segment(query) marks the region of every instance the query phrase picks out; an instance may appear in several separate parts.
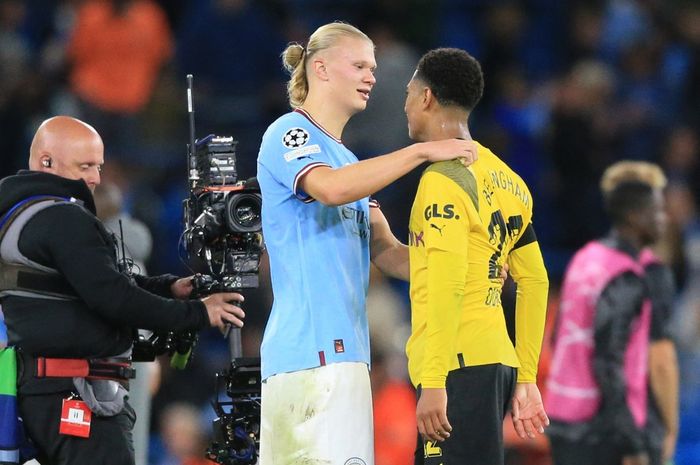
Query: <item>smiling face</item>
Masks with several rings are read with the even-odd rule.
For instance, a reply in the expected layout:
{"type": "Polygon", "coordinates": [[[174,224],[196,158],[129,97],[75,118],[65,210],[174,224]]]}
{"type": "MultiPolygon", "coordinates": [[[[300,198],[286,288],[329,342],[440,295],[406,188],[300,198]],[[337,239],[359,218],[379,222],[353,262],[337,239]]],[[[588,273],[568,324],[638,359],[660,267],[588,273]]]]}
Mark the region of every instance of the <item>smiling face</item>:
{"type": "Polygon", "coordinates": [[[327,80],[330,101],[335,102],[350,115],[354,114],[365,109],[372,89],[376,81],[374,74],[376,66],[373,43],[360,37],[345,36],[339,39],[335,45],[319,53],[313,64],[319,66],[322,74],[327,80]]]}

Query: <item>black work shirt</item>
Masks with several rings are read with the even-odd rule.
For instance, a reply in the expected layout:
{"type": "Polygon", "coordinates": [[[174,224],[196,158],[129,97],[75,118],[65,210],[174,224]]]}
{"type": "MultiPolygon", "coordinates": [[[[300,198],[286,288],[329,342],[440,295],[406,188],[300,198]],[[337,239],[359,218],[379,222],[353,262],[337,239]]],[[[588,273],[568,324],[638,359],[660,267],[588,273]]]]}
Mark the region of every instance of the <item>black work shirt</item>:
{"type": "Polygon", "coordinates": [[[166,276],[152,278],[138,277],[136,284],[118,269],[113,239],[96,216],[91,194],[84,182],[71,180],[45,173],[22,171],[17,175],[4,178],[0,183],[0,215],[18,202],[35,195],[51,195],[82,200],[85,207],[72,204],[58,204],[41,210],[28,220],[19,237],[19,251],[26,257],[40,264],[56,270],[67,281],[78,298],[71,300],[59,300],[29,297],[7,296],[0,299],[8,331],[8,342],[27,353],[38,356],[73,358],[94,358],[116,356],[130,348],[135,328],[165,331],[197,330],[209,325],[205,305],[197,300],[177,300],[165,297],[170,295],[169,287],[176,277],[166,276]]]}

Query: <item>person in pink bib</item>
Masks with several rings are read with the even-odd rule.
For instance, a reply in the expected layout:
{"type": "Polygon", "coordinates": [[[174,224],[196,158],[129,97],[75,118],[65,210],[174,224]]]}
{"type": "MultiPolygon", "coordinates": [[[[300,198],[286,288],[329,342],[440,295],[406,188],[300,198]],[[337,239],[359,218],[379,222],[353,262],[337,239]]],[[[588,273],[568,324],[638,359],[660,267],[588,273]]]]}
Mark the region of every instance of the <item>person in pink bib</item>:
{"type": "Polygon", "coordinates": [[[649,462],[645,444],[647,416],[648,349],[651,318],[651,302],[645,276],[644,249],[657,241],[666,221],[662,188],[643,180],[630,179],[617,183],[613,189],[602,189],[606,211],[613,227],[607,237],[588,243],[574,255],[565,274],[554,336],[554,347],[545,400],[545,407],[551,421],[549,432],[555,465],[645,465],[649,462]]]}

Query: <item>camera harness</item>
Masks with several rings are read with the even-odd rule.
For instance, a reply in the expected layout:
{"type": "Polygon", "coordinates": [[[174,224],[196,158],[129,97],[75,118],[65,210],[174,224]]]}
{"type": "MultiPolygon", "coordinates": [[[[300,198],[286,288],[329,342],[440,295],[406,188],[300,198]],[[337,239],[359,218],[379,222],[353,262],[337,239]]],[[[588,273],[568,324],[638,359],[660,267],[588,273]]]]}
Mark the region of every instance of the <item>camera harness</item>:
{"type": "Polygon", "coordinates": [[[31,260],[22,254],[19,249],[19,238],[24,227],[34,215],[48,207],[58,204],[76,205],[82,208],[80,200],[53,196],[33,196],[22,201],[13,206],[3,217],[0,221],[0,297],[9,295],[45,299],[68,300],[76,300],[77,296],[65,279],[54,269],[40,264],[31,260]]]}
{"type": "MultiPolygon", "coordinates": [[[[14,205],[0,220],[0,297],[12,296],[69,301],[79,298],[68,282],[54,269],[38,263],[23,255],[19,249],[19,239],[22,231],[28,222],[39,212],[54,205],[72,205],[85,209],[79,199],[45,195],[39,195],[27,198],[14,205]]],[[[116,386],[110,384],[116,381],[123,382],[135,377],[135,373],[129,362],[127,357],[120,356],[112,359],[101,359],[97,360],[32,357],[30,361],[35,368],[35,376],[39,378],[48,377],[68,377],[106,382],[105,388],[113,392],[116,386]]],[[[26,360],[28,354],[23,354],[22,358],[26,360]]],[[[84,386],[85,381],[79,381],[80,384],[84,386]]],[[[94,407],[99,411],[100,405],[94,407]]]]}

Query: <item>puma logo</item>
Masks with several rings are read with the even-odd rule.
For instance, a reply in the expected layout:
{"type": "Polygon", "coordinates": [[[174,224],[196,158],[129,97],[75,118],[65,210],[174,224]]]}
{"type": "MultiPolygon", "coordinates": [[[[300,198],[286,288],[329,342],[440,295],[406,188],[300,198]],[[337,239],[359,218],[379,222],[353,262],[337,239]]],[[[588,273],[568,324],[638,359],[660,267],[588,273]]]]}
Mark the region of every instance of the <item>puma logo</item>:
{"type": "Polygon", "coordinates": [[[430,227],[436,229],[440,234],[442,237],[442,230],[443,230],[445,226],[439,227],[436,225],[432,223],[431,222],[430,227]]]}

